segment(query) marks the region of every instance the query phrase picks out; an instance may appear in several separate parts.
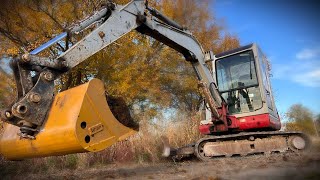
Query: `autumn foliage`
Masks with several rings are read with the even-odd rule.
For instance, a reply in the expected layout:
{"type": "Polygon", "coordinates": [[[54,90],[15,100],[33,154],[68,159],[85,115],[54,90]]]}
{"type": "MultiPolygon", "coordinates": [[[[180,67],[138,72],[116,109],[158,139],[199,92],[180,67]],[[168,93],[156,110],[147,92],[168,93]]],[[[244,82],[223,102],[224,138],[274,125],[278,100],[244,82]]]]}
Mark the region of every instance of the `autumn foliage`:
{"type": "Polygon", "coordinates": [[[285,125],[286,130],[291,131],[300,131],[313,136],[318,136],[319,131],[318,133],[320,127],[314,116],[313,112],[309,109],[301,104],[295,104],[291,106],[286,114],[287,119],[288,117],[288,121],[285,125]]]}
{"type": "MultiPolygon", "coordinates": [[[[136,32],[132,32],[115,43],[91,57],[85,62],[65,75],[61,80],[58,87],[63,90],[83,83],[94,77],[101,79],[106,83],[108,93],[117,96],[125,97],[127,102],[130,106],[139,105],[154,111],[159,108],[166,108],[171,107],[178,108],[182,108],[188,111],[192,111],[196,109],[198,105],[200,97],[197,91],[197,85],[193,70],[189,64],[184,60],[180,54],[162,44],[136,32]]],[[[101,5],[101,1],[79,1],[75,0],[63,1],[39,1],[15,0],[13,1],[5,1],[3,6],[1,6],[0,21],[0,32],[1,44],[0,55],[13,55],[31,50],[62,32],[76,21],[90,14],[95,10],[99,9],[101,5]]],[[[180,0],[176,1],[170,0],[163,0],[161,1],[150,1],[149,4],[155,7],[174,20],[191,30],[201,43],[205,50],[212,50],[216,53],[233,48],[240,46],[237,37],[228,34],[223,27],[219,25],[209,10],[209,1],[180,0]]],[[[47,56],[56,56],[62,49],[57,47],[58,50],[52,49],[41,54],[47,56]]],[[[79,39],[85,35],[84,33],[74,37],[75,39],[79,39]]],[[[125,3],[129,1],[116,1],[119,3],[125,3]]]]}
{"type": "MultiPolygon", "coordinates": [[[[109,162],[117,159],[117,153],[126,152],[133,155],[133,161],[155,161],[159,159],[160,140],[158,135],[163,134],[169,135],[170,140],[176,146],[191,142],[199,136],[197,128],[200,119],[195,115],[201,100],[197,87],[197,81],[191,65],[183,59],[182,55],[161,43],[137,32],[131,32],[110,46],[99,52],[66,74],[56,82],[59,91],[84,83],[94,77],[101,79],[105,83],[108,95],[123,97],[136,119],[140,121],[141,131],[137,137],[118,144],[107,150],[100,153],[85,155],[73,155],[54,159],[49,158],[44,162],[37,160],[39,164],[43,164],[62,161],[67,162],[78,164],[82,161],[89,162],[109,162]],[[155,119],[160,121],[166,109],[181,113],[175,122],[154,124],[155,119]]],[[[54,1],[46,0],[7,0],[2,2],[0,9],[0,57],[7,57],[31,51],[40,45],[54,37],[75,22],[99,9],[102,4],[100,0],[85,1],[73,0],[58,0],[54,1]]],[[[158,9],[171,18],[191,31],[197,38],[205,50],[212,50],[216,53],[239,47],[239,40],[236,36],[231,34],[221,25],[209,8],[211,1],[181,0],[150,0],[149,5],[158,9]]],[[[56,46],[40,54],[42,56],[55,57],[66,49],[56,46]]],[[[9,84],[1,80],[0,87],[0,103],[7,102],[6,88],[9,84]]],[[[92,28],[73,37],[74,42],[85,36],[92,28]]],[[[125,4],[129,0],[118,0],[114,2],[125,4]]],[[[9,79],[5,72],[0,71],[0,77],[5,76],[9,79]]]]}

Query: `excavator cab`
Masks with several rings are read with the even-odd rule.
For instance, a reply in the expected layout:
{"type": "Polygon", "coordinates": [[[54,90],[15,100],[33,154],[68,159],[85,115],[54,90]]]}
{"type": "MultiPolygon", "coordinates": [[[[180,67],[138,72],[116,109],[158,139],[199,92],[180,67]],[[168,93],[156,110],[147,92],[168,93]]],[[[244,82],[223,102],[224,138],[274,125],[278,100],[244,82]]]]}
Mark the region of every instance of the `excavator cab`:
{"type": "MultiPolygon", "coordinates": [[[[255,43],[215,55],[212,61],[213,77],[215,78],[216,86],[223,100],[222,113],[221,119],[226,118],[227,123],[223,124],[226,128],[221,130],[215,127],[220,125],[215,116],[207,112],[208,116],[205,121],[200,122],[199,130],[202,134],[215,136],[207,136],[198,140],[194,145],[194,154],[200,159],[205,161],[215,157],[231,156],[238,155],[244,156],[254,154],[267,154],[292,151],[297,152],[305,150],[310,146],[310,140],[305,134],[298,132],[284,132],[278,131],[281,127],[280,119],[276,109],[269,78],[269,63],[266,57],[255,43]],[[207,120],[211,117],[212,120],[207,120]]],[[[182,152],[188,147],[181,147],[176,153],[182,152]]]]}
{"type": "Polygon", "coordinates": [[[229,115],[235,116],[238,120],[238,129],[243,130],[262,129],[279,130],[281,125],[280,121],[274,101],[269,78],[269,66],[267,58],[256,44],[251,44],[239,48],[216,55],[212,64],[214,71],[213,75],[216,79],[217,86],[220,93],[227,105],[229,115]]]}

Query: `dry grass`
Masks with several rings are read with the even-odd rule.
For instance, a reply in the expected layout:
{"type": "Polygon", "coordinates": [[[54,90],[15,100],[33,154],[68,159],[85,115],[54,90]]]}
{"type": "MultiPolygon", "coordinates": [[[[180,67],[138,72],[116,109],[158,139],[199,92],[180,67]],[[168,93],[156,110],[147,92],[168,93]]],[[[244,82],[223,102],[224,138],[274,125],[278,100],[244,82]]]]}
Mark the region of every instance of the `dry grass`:
{"type": "Polygon", "coordinates": [[[312,137],[311,138],[312,143],[311,141],[312,144],[312,147],[313,151],[320,152],[320,137],[314,136],[312,137]]]}
{"type": "Polygon", "coordinates": [[[82,154],[82,158],[86,159],[89,166],[102,164],[114,162],[124,162],[153,163],[165,160],[161,156],[163,148],[163,145],[161,140],[161,136],[165,136],[169,138],[170,144],[174,147],[178,147],[195,142],[200,136],[198,129],[199,121],[197,116],[193,116],[191,119],[179,120],[175,122],[160,123],[140,122],[140,128],[139,133],[132,137],[124,141],[118,143],[103,151],[96,153],[92,153],[82,154]]]}
{"type": "Polygon", "coordinates": [[[200,136],[198,132],[199,119],[196,115],[191,118],[181,117],[181,119],[170,122],[151,123],[146,121],[140,122],[140,132],[124,141],[119,142],[108,148],[100,152],[94,153],[89,153],[73,154],[64,156],[29,159],[27,160],[14,162],[5,160],[4,158],[0,156],[0,177],[12,174],[21,174],[25,172],[35,173],[52,172],[59,170],[72,169],[82,169],[90,167],[100,166],[111,163],[155,163],[167,160],[161,157],[163,145],[162,146],[161,136],[167,136],[170,142],[173,147],[177,147],[191,143],[197,140],[200,136]]]}

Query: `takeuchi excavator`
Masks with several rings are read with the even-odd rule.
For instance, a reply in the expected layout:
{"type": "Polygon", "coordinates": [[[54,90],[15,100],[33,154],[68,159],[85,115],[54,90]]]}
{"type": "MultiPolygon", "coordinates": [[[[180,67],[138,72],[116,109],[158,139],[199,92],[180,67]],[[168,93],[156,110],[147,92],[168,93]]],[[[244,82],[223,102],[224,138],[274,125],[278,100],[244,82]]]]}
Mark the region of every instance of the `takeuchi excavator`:
{"type": "Polygon", "coordinates": [[[207,136],[190,145],[176,149],[169,149],[168,155],[174,156],[195,154],[199,159],[206,160],[214,157],[292,151],[301,151],[307,148],[309,144],[308,136],[298,132],[280,132],[280,119],[276,109],[270,84],[267,60],[257,45],[253,44],[220,54],[214,55],[211,51],[205,52],[192,33],[154,8],[148,6],[147,1],[141,0],[134,0],[123,6],[109,2],[100,10],[71,27],[51,40],[30,52],[14,58],[11,63],[17,88],[17,99],[10,107],[1,110],[1,119],[5,122],[4,131],[0,138],[0,153],[8,159],[13,160],[85,152],[95,152],[106,148],[119,141],[123,140],[137,131],[122,121],[118,121],[107,103],[103,81],[93,79],[87,83],[54,95],[55,80],[91,56],[133,30],[151,37],[181,53],[193,68],[198,79],[198,86],[205,100],[204,105],[206,117],[201,123],[199,127],[200,132],[207,136]],[[66,46],[66,51],[54,58],[39,56],[39,53],[49,48],[53,48],[57,44],[66,46]],[[78,42],[69,43],[72,36],[89,28],[94,29],[78,42]]]}

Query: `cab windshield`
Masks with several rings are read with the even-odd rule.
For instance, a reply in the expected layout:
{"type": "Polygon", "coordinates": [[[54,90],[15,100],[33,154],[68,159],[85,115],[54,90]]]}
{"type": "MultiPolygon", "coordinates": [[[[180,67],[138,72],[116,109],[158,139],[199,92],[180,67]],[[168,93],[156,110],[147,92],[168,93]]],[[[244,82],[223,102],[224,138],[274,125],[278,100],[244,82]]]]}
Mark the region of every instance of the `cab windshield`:
{"type": "Polygon", "coordinates": [[[216,72],[218,88],[220,93],[227,103],[230,114],[235,114],[253,111],[262,107],[262,103],[256,71],[253,53],[252,51],[245,51],[237,54],[220,59],[216,61],[216,72]]]}

